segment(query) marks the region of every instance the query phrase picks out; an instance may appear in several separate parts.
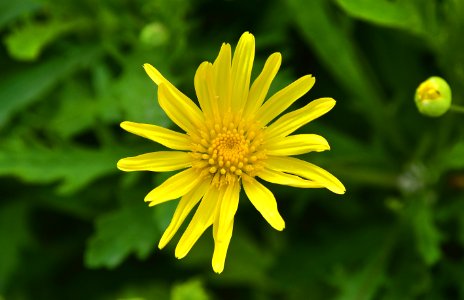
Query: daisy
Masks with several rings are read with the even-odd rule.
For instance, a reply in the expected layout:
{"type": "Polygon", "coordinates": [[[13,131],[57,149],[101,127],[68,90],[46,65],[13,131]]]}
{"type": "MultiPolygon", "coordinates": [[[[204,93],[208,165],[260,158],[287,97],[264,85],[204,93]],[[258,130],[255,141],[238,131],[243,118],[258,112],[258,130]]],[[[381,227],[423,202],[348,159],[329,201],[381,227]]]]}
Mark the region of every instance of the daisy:
{"type": "Polygon", "coordinates": [[[120,126],[127,131],[154,141],[173,150],[153,152],[122,159],[116,164],[121,171],[146,171],[163,172],[181,170],[146,195],[145,200],[151,206],[175,199],[180,199],[171,222],[160,239],[159,248],[163,248],[172,238],[191,211],[197,206],[195,213],[175,248],[175,256],[180,259],[186,256],[194,244],[208,227],[213,226],[214,250],[212,261],[213,270],[219,274],[223,271],[228,247],[232,236],[234,217],[238,207],[241,187],[253,205],[270,225],[277,230],[284,230],[285,223],[278,210],[275,196],[260,182],[262,181],[302,188],[326,188],[337,194],[343,194],[345,189],[342,183],[330,173],[315,165],[292,156],[314,151],[320,152],[331,149],[323,137],[313,134],[291,134],[304,125],[329,111],[336,104],[332,98],[322,98],[313,101],[301,108],[280,116],[289,106],[311,89],[316,79],[310,75],[303,76],[265,100],[270,86],[281,64],[281,53],[274,53],[268,58],[260,74],[249,87],[255,49],[254,36],[246,31],[241,37],[233,55],[230,44],[223,44],[214,63],[203,62],[196,71],[194,85],[200,108],[166,79],[151,64],[145,64],[144,69],[158,87],[158,102],[169,118],[186,133],[180,133],[163,127],[125,121],[120,126]]]}

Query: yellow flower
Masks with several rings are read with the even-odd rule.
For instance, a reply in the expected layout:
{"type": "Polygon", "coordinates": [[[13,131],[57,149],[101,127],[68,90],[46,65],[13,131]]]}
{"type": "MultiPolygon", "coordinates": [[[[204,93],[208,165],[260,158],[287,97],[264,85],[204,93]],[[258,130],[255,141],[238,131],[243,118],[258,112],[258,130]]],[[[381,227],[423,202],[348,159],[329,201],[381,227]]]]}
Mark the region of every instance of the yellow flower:
{"type": "Polygon", "coordinates": [[[281,62],[281,53],[274,53],[268,58],[262,71],[250,86],[250,79],[255,49],[254,36],[247,32],[241,36],[232,58],[230,44],[223,44],[214,63],[204,62],[198,68],[193,81],[200,108],[166,79],[152,65],[144,64],[145,71],[158,86],[158,100],[162,108],[173,122],[186,132],[181,133],[153,125],[128,122],[122,122],[120,127],[134,134],[150,139],[176,151],[160,151],[122,159],[117,164],[119,169],[125,171],[146,171],[163,172],[184,169],[171,177],[150,192],[144,199],[152,206],[181,197],[171,222],[159,242],[160,250],[168,243],[193,208],[199,203],[193,218],[177,244],[174,255],[179,259],[185,257],[195,243],[207,228],[213,224],[214,249],[212,264],[213,270],[220,274],[223,270],[228,246],[232,235],[234,218],[238,207],[240,190],[242,186],[249,200],[273,228],[283,231],[285,223],[278,211],[275,197],[257,178],[273,183],[302,188],[319,188],[324,187],[337,194],[343,194],[345,189],[342,183],[328,172],[310,163],[290,156],[316,151],[323,151],[331,148],[323,137],[313,134],[302,134],[290,135],[300,127],[329,111],[336,104],[332,98],[323,98],[315,100],[303,107],[276,118],[314,85],[315,79],[310,75],[303,76],[264,101],[272,81],[279,69],[281,62]]]}

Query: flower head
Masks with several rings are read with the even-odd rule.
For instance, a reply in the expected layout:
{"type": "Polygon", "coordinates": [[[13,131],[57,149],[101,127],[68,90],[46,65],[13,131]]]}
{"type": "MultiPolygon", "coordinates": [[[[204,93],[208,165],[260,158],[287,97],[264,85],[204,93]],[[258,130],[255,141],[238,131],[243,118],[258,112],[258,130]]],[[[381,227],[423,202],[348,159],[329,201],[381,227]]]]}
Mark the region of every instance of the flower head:
{"type": "Polygon", "coordinates": [[[167,80],[152,65],[144,64],[146,72],[158,87],[158,100],[162,108],[173,122],[186,132],[182,133],[154,125],[126,122],[122,122],[121,127],[130,132],[152,140],[174,150],[149,153],[122,159],[118,162],[118,168],[124,171],[149,171],[160,172],[182,170],[151,191],[144,199],[152,206],[180,197],[179,202],[171,222],[160,240],[159,249],[169,242],[190,212],[198,204],[196,211],[176,247],[175,254],[179,259],[184,257],[207,228],[213,225],[214,249],[212,264],[214,271],[218,273],[223,271],[228,246],[232,235],[234,218],[238,205],[242,185],[249,200],[274,229],[283,230],[286,224],[278,211],[275,197],[257,178],[274,183],[303,188],[317,188],[324,187],[335,193],[343,194],[345,189],[342,183],[328,172],[310,163],[290,156],[316,151],[329,150],[329,145],[323,137],[313,134],[291,134],[302,126],[327,112],[336,104],[332,98],[317,99],[301,108],[277,118],[283,112],[313,86],[315,79],[310,74],[302,77],[265,100],[270,86],[281,64],[281,53],[274,53],[268,58],[262,71],[250,86],[250,80],[255,48],[253,35],[247,32],[241,36],[233,56],[230,44],[223,44],[214,63],[204,62],[198,68],[193,81],[200,108],[167,80]]]}
{"type": "Polygon", "coordinates": [[[447,82],[443,78],[436,76],[432,76],[425,81],[420,84],[416,90],[415,98],[415,102],[418,109],[421,114],[431,117],[438,117],[446,113],[450,109],[452,100],[451,90],[447,82]]]}

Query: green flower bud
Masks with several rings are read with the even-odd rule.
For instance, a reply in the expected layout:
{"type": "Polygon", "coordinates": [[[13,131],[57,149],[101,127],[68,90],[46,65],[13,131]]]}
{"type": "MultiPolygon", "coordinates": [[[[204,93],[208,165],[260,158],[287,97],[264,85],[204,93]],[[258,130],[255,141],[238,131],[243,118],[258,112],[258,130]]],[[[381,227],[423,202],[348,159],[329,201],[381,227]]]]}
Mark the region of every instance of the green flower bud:
{"type": "Polygon", "coordinates": [[[169,39],[169,33],[167,28],[161,23],[157,22],[154,22],[147,25],[141,30],[140,37],[141,42],[149,46],[154,47],[162,46],[162,45],[166,44],[169,39]]]}
{"type": "Polygon", "coordinates": [[[445,80],[440,77],[432,76],[425,81],[420,84],[416,91],[415,98],[415,102],[420,113],[427,116],[432,117],[438,117],[442,115],[448,111],[451,105],[451,98],[452,100],[451,90],[448,84],[445,80]]]}

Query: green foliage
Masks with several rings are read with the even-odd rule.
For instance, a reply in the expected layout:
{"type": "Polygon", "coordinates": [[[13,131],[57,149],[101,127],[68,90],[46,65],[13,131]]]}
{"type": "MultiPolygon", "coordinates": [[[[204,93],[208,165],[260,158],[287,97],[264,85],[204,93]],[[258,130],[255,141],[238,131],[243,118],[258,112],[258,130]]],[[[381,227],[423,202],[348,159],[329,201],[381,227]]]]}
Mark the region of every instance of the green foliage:
{"type": "Polygon", "coordinates": [[[173,287],[171,295],[171,300],[206,300],[210,299],[205,291],[201,281],[197,280],[189,280],[189,281],[177,284],[173,287]]]}
{"type": "Polygon", "coordinates": [[[0,257],[0,289],[4,291],[9,283],[10,276],[17,271],[20,264],[21,256],[26,245],[31,242],[26,222],[27,218],[27,206],[20,202],[21,203],[13,203],[3,206],[0,212],[0,246],[2,250],[2,254],[0,257]]]}
{"type": "Polygon", "coordinates": [[[414,104],[414,93],[419,83],[432,76],[441,76],[451,85],[454,104],[464,105],[464,1],[454,0],[376,0],[327,0],[219,1],[117,0],[89,1],[20,0],[0,2],[1,53],[0,58],[0,299],[386,299],[464,299],[464,131],[462,115],[449,112],[433,120],[419,114],[414,104]],[[178,200],[150,208],[143,201],[144,195],[170,175],[154,173],[122,173],[115,168],[118,159],[160,149],[160,145],[123,132],[118,123],[126,120],[175,128],[157,103],[156,87],[143,71],[142,64],[151,63],[191,98],[195,98],[193,83],[194,70],[203,60],[213,61],[222,42],[235,44],[242,32],[250,31],[256,36],[257,48],[254,75],[273,51],[283,52],[283,65],[270,90],[275,91],[303,74],[313,74],[318,79],[314,88],[295,105],[301,106],[316,98],[330,96],[338,100],[334,111],[304,127],[303,131],[324,135],[331,145],[331,152],[305,155],[305,159],[316,162],[336,175],[348,187],[345,196],[336,196],[325,190],[307,190],[271,185],[286,223],[285,232],[276,232],[269,227],[244,196],[241,200],[224,272],[218,276],[211,271],[212,237],[209,230],[181,262],[174,257],[174,248],[185,225],[162,252],[157,247],[160,236],[170,221],[178,200]]]}
{"type": "Polygon", "coordinates": [[[154,248],[156,241],[160,236],[152,212],[142,205],[132,205],[129,207],[123,207],[119,210],[100,215],[96,220],[96,230],[95,234],[89,241],[86,253],[85,261],[86,265],[93,268],[98,267],[106,267],[113,268],[120,264],[130,253],[135,252],[138,258],[145,259],[154,248]]]}
{"type": "MultiPolygon", "coordinates": [[[[346,34],[347,28],[332,18],[328,2],[321,0],[314,1],[314,4],[310,6],[303,5],[304,1],[298,0],[291,0],[291,8],[296,17],[296,22],[300,25],[299,28],[303,33],[305,38],[311,45],[320,57],[343,87],[349,92],[357,96],[362,92],[374,93],[373,89],[373,85],[362,64],[355,42],[346,34]]],[[[373,105],[379,101],[378,97],[373,98],[368,104],[373,105]]],[[[365,107],[366,110],[379,108],[377,107],[365,107]]],[[[372,96],[378,96],[373,94],[372,96]]]]}
{"type": "Polygon", "coordinates": [[[63,21],[53,20],[48,23],[43,24],[39,23],[31,23],[25,25],[18,30],[13,32],[5,38],[5,42],[8,51],[11,57],[17,60],[22,60],[26,61],[31,60],[36,60],[45,46],[65,33],[79,27],[79,22],[74,20],[74,23],[63,21]]]}
{"type": "Polygon", "coordinates": [[[51,58],[39,64],[23,70],[13,69],[11,73],[3,75],[0,81],[0,126],[4,125],[17,111],[22,109],[34,101],[41,100],[40,96],[60,81],[63,77],[68,76],[70,72],[74,71],[93,60],[97,54],[96,49],[92,48],[82,48],[72,49],[56,58],[51,58]]]}
{"type": "Polygon", "coordinates": [[[419,12],[414,5],[414,1],[392,1],[382,0],[378,1],[358,0],[337,0],[337,4],[343,9],[352,17],[361,19],[378,25],[406,30],[420,33],[423,29],[422,23],[420,17],[419,12]]]}
{"type": "Polygon", "coordinates": [[[59,192],[64,193],[68,193],[73,192],[89,183],[94,179],[112,172],[114,168],[114,162],[121,155],[121,151],[117,151],[108,147],[91,150],[75,147],[67,149],[49,149],[42,147],[38,147],[28,146],[25,150],[21,147],[10,147],[0,151],[0,175],[13,175],[18,177],[27,182],[44,183],[48,183],[58,180],[63,181],[59,187],[59,192]]]}
{"type": "Polygon", "coordinates": [[[4,1],[0,2],[0,26],[4,26],[15,19],[27,14],[33,11],[38,9],[40,7],[39,3],[33,0],[21,0],[13,2],[8,1],[4,1]]]}
{"type": "Polygon", "coordinates": [[[442,158],[441,156],[441,160],[445,166],[442,166],[446,169],[460,169],[464,168],[464,141],[460,140],[462,141],[457,142],[449,151],[444,151],[442,158]]]}
{"type": "Polygon", "coordinates": [[[433,218],[432,206],[428,203],[430,200],[426,195],[421,198],[414,199],[410,199],[416,203],[412,204],[414,208],[409,217],[410,217],[416,238],[416,244],[419,252],[427,265],[433,265],[440,259],[442,254],[440,247],[441,237],[440,233],[436,227],[433,218]]]}

